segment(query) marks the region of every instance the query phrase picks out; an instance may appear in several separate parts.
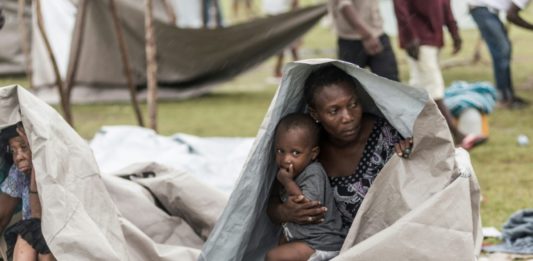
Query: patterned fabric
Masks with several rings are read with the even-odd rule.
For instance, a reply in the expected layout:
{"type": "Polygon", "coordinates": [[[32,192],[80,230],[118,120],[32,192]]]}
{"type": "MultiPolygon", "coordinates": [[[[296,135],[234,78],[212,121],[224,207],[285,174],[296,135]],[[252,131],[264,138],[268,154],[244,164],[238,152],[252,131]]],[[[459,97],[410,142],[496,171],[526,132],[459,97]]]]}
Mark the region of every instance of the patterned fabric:
{"type": "Polygon", "coordinates": [[[22,199],[22,212],[24,220],[31,218],[31,213],[29,199],[30,176],[23,173],[17,170],[14,165],[10,168],[8,176],[1,185],[1,191],[7,194],[12,197],[22,199]]]}
{"type": "Polygon", "coordinates": [[[378,118],[375,123],[372,131],[366,145],[361,159],[353,174],[349,176],[337,177],[329,177],[337,206],[341,213],[343,223],[343,227],[349,228],[365,196],[377,175],[386,163],[394,153],[394,144],[398,143],[402,138],[398,132],[384,119],[378,118]]]}

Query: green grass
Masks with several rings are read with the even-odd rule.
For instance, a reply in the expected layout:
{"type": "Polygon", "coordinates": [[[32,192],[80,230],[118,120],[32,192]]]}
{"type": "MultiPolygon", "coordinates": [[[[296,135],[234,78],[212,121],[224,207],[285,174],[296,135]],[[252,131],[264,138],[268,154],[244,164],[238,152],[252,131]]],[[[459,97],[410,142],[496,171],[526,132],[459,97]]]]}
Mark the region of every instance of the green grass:
{"type": "MultiPolygon", "coordinates": [[[[519,209],[532,207],[533,191],[533,145],[522,147],[516,146],[516,136],[524,133],[533,140],[533,107],[521,110],[496,110],[490,117],[490,142],[471,151],[471,158],[479,180],[485,200],[482,204],[482,213],[483,225],[500,227],[510,214],[519,209]]],[[[159,104],[159,132],[165,135],[181,132],[202,136],[255,136],[277,87],[265,80],[273,73],[273,58],[269,61],[219,86],[210,94],[185,101],[165,102],[159,104]]],[[[76,130],[85,138],[90,139],[102,125],[136,124],[131,107],[127,104],[94,104],[92,105],[73,105],[76,130]]],[[[514,43],[513,76],[518,94],[533,102],[533,79],[530,75],[533,70],[533,48],[529,48],[533,38],[533,33],[512,27],[511,38],[514,43]]],[[[317,26],[303,38],[302,58],[335,57],[335,36],[329,29],[317,26]]],[[[455,80],[480,81],[492,81],[492,71],[489,56],[484,45],[482,58],[486,63],[455,67],[442,71],[447,85],[455,80]]],[[[453,58],[458,60],[472,58],[473,46],[478,34],[476,30],[464,30],[462,34],[465,46],[459,56],[453,58]]],[[[397,50],[396,54],[399,61],[402,80],[407,81],[407,67],[404,53],[397,50]]],[[[26,78],[14,77],[0,79],[0,86],[16,83],[27,86],[26,78]]],[[[450,59],[450,48],[446,47],[442,52],[442,60],[450,59]]],[[[142,109],[146,115],[146,108],[144,103],[142,109]]],[[[396,44],[396,38],[391,40],[396,44]]]]}

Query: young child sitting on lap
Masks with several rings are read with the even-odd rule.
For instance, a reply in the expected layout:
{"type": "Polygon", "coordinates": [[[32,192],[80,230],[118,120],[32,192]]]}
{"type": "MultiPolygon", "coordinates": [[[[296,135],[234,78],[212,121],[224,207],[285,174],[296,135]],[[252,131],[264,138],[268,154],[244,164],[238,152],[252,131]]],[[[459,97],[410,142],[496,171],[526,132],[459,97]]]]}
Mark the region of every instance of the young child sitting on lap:
{"type": "MultiPolygon", "coordinates": [[[[42,234],[41,227],[41,205],[39,199],[35,177],[35,173],[32,163],[32,154],[29,145],[28,140],[21,123],[3,129],[1,133],[2,149],[7,145],[13,159],[13,164],[6,179],[1,184],[2,198],[3,201],[16,203],[22,200],[22,220],[6,229],[5,234],[5,238],[8,248],[8,258],[15,260],[55,260],[48,247],[42,234]]],[[[11,219],[15,204],[0,204],[0,218],[2,221],[11,219]]],[[[0,233],[4,229],[0,226],[0,233]]]]}
{"type": "Polygon", "coordinates": [[[275,157],[278,168],[277,179],[283,188],[281,194],[282,201],[286,201],[289,196],[297,196],[302,195],[307,199],[320,201],[328,210],[322,222],[317,224],[303,225],[288,223],[283,224],[284,239],[280,245],[272,249],[267,253],[266,260],[270,261],[279,260],[328,260],[338,255],[347,232],[342,226],[341,216],[336,207],[331,188],[328,178],[321,164],[315,160],[319,153],[319,138],[320,128],[309,115],[301,113],[293,113],[282,118],[277,125],[275,132],[275,157]]]}

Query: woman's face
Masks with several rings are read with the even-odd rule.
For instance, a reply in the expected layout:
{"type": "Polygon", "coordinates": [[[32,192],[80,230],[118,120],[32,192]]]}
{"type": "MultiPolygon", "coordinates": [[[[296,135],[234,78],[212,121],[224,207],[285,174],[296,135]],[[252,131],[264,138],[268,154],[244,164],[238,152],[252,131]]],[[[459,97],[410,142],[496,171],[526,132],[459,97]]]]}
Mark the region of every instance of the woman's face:
{"type": "Polygon", "coordinates": [[[26,174],[30,174],[32,166],[31,155],[31,151],[29,146],[23,138],[19,136],[9,139],[9,145],[11,149],[13,157],[13,160],[18,170],[26,174]]]}
{"type": "Polygon", "coordinates": [[[350,83],[344,82],[339,83],[321,87],[314,95],[314,106],[310,107],[310,112],[314,119],[318,120],[330,137],[343,142],[350,142],[355,140],[359,134],[361,126],[361,121],[363,112],[362,107],[354,91],[354,89],[350,83]]]}

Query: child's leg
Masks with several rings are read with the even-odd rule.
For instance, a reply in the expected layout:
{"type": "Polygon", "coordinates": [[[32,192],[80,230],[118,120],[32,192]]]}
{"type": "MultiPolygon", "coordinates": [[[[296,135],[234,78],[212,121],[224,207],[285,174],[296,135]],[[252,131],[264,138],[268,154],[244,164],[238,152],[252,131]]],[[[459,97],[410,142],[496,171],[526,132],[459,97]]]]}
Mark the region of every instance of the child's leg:
{"type": "Polygon", "coordinates": [[[13,252],[13,260],[16,261],[23,261],[30,260],[32,261],[36,259],[37,253],[30,244],[26,241],[19,235],[17,238],[13,252]]]}
{"type": "Polygon", "coordinates": [[[269,251],[266,256],[266,261],[307,261],[312,254],[316,251],[304,242],[292,242],[290,243],[284,244],[276,247],[269,251]]]}

